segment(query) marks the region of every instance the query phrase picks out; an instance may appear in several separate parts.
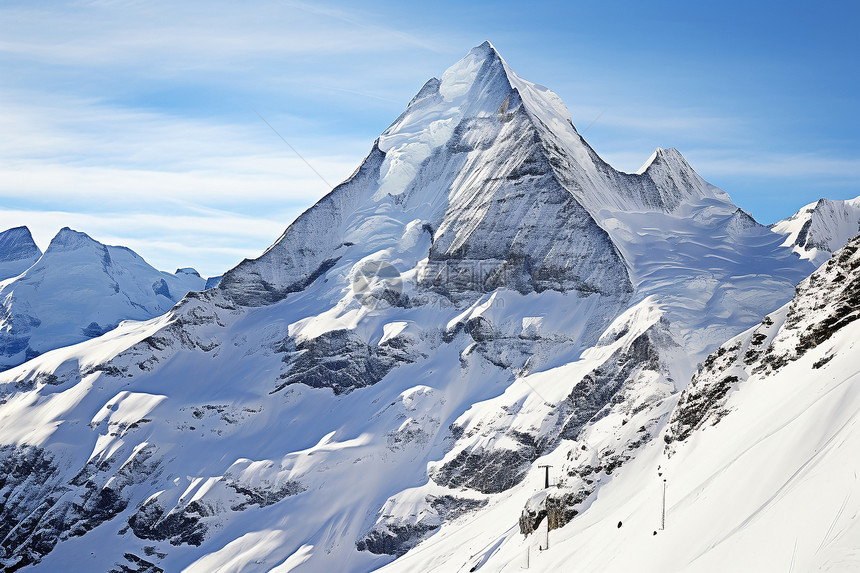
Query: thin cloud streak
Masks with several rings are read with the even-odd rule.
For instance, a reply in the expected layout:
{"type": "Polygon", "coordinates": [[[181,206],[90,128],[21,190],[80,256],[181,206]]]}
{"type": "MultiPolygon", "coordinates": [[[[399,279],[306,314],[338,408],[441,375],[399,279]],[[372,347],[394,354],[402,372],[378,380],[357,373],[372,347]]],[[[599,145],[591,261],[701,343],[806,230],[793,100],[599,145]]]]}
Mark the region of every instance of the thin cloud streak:
{"type": "Polygon", "coordinates": [[[294,56],[370,53],[384,53],[400,49],[416,49],[438,52],[441,44],[401,30],[383,26],[342,9],[329,9],[298,2],[280,1],[256,3],[251,6],[216,1],[183,3],[163,2],[115,5],[92,4],[78,7],[77,18],[58,18],[55,9],[9,6],[0,10],[5,26],[0,52],[30,61],[87,67],[129,64],[157,69],[160,76],[169,71],[235,70],[251,58],[273,60],[294,56]]]}
{"type": "Polygon", "coordinates": [[[296,142],[313,169],[286,149],[256,117],[249,112],[248,124],[220,124],[210,121],[185,119],[162,113],[127,110],[92,101],[71,100],[66,102],[36,100],[29,108],[18,101],[0,111],[0,129],[16,136],[0,141],[0,156],[5,157],[0,172],[0,197],[26,197],[35,202],[61,202],[73,198],[84,203],[105,202],[117,204],[133,203],[156,195],[165,203],[192,200],[213,206],[239,203],[252,210],[261,203],[307,204],[331,189],[316,178],[314,171],[320,172],[326,180],[339,183],[353,172],[370,146],[367,142],[323,137],[313,140],[304,138],[296,142]],[[330,155],[329,149],[354,150],[351,155],[330,155]]]}

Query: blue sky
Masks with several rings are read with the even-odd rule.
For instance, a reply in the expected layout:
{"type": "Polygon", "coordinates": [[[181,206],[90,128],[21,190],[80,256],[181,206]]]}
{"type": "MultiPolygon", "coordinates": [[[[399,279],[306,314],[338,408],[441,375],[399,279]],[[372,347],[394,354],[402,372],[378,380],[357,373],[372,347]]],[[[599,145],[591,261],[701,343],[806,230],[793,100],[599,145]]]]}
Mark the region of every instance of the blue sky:
{"type": "Polygon", "coordinates": [[[520,77],[551,87],[567,104],[575,124],[598,153],[620,170],[635,171],[657,147],[677,147],[703,177],[730,193],[736,203],[768,224],[821,197],[848,198],[860,195],[860,63],[860,4],[853,2],[546,2],[320,2],[263,1],[254,3],[133,1],[21,2],[5,0],[0,9],[0,228],[28,224],[43,249],[60,226],[69,225],[105,242],[130,246],[160,269],[195,266],[205,275],[219,274],[243,258],[257,256],[300,213],[329,189],[257,116],[258,111],[332,184],[348,177],[381,133],[429,77],[437,76],[474,46],[489,38],[520,77]]]}

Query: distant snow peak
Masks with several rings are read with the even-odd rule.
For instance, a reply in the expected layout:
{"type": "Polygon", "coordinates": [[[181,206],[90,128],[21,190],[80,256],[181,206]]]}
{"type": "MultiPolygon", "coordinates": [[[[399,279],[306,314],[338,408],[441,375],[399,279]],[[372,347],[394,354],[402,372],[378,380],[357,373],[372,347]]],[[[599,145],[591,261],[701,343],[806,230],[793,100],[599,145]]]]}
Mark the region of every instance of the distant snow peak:
{"type": "Polygon", "coordinates": [[[191,267],[183,267],[185,268],[180,268],[176,270],[174,274],[179,275],[188,275],[193,276],[200,277],[199,272],[195,269],[191,267]]]}
{"type": "Polygon", "coordinates": [[[28,268],[39,259],[42,253],[34,241],[29,229],[25,226],[8,229],[0,233],[0,281],[16,276],[28,268]]]}
{"type": "Polygon", "coordinates": [[[44,254],[15,277],[0,284],[0,369],[9,368],[50,350],[102,335],[124,320],[146,320],[164,313],[189,291],[203,289],[204,281],[194,269],[181,269],[175,274],[157,271],[129,248],[103,245],[85,233],[64,227],[54,237],[44,254]]]}
{"type": "Polygon", "coordinates": [[[0,261],[4,262],[9,261],[15,261],[40,256],[41,252],[35,243],[29,229],[25,226],[21,226],[8,229],[0,233],[0,261]]]}
{"type": "Polygon", "coordinates": [[[68,227],[64,227],[54,236],[49,245],[48,250],[72,250],[87,246],[92,246],[101,247],[103,245],[85,233],[74,230],[68,227]]]}
{"type": "Polygon", "coordinates": [[[821,199],[805,206],[792,216],[772,225],[772,231],[785,237],[784,245],[790,247],[802,259],[808,260],[817,266],[826,261],[833,252],[841,247],[851,238],[860,232],[860,197],[847,200],[839,200],[821,199]]]}

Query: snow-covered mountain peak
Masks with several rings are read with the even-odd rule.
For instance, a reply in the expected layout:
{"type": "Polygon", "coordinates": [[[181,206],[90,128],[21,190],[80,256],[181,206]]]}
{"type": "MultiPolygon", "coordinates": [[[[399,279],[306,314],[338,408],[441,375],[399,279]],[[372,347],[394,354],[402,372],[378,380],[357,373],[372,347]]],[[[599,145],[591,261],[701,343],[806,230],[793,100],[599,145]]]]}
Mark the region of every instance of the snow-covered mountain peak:
{"type": "Polygon", "coordinates": [[[20,226],[3,231],[0,235],[0,281],[17,275],[24,271],[37,261],[42,254],[41,251],[35,243],[29,230],[26,226],[20,226]]]}
{"type": "MultiPolygon", "coordinates": [[[[439,87],[439,92],[445,102],[454,102],[467,95],[476,83],[490,75],[504,70],[501,58],[493,46],[488,41],[482,44],[472,49],[467,55],[445,71],[442,76],[439,87]]],[[[499,79],[504,81],[504,77],[499,79]]]]}
{"type": "Polygon", "coordinates": [[[784,245],[792,248],[799,257],[811,261],[814,265],[819,265],[828,259],[831,254],[842,246],[860,231],[860,196],[853,199],[845,200],[821,199],[805,206],[792,216],[776,223],[771,227],[774,232],[785,237],[784,245]]]}
{"type": "Polygon", "coordinates": [[[579,137],[571,121],[569,112],[559,96],[545,87],[520,78],[510,67],[490,42],[484,42],[444,72],[440,79],[431,78],[412,100],[406,110],[380,137],[378,144],[385,156],[380,173],[380,188],[373,198],[379,200],[388,195],[396,196],[404,192],[417,173],[420,166],[433,152],[452,140],[455,128],[463,125],[464,120],[472,119],[505,123],[510,122],[518,112],[528,118],[528,123],[534,123],[555,132],[568,131],[575,136],[568,141],[586,158],[586,144],[579,137]]]}
{"type": "Polygon", "coordinates": [[[48,268],[58,272],[60,268],[65,267],[72,273],[83,275],[92,271],[97,271],[101,273],[108,273],[113,268],[124,274],[124,268],[137,268],[147,272],[151,271],[171,276],[167,273],[162,273],[152,268],[142,257],[132,250],[123,246],[106,245],[83,232],[64,227],[53,237],[42,257],[33,268],[31,274],[40,269],[48,268]]]}
{"type": "Polygon", "coordinates": [[[194,276],[200,278],[201,276],[198,271],[194,268],[190,267],[182,267],[184,268],[179,268],[175,271],[174,275],[187,275],[194,276]]]}
{"type": "Polygon", "coordinates": [[[63,227],[52,239],[45,253],[57,251],[69,251],[87,247],[98,249],[105,246],[85,233],[74,230],[68,227],[63,227]]]}
{"type": "Polygon", "coordinates": [[[98,336],[114,328],[120,321],[129,319],[144,320],[164,313],[188,292],[202,289],[206,282],[192,269],[181,269],[175,275],[156,270],[134,251],[125,247],[104,245],[86,234],[66,227],[58,232],[42,256],[23,271],[0,284],[0,370],[19,364],[49,350],[98,336]]]}
{"type": "MultiPolygon", "coordinates": [[[[577,155],[583,155],[586,146],[576,133],[559,98],[545,88],[516,77],[489,42],[475,48],[440,77],[427,82],[404,111],[380,137],[356,173],[298,219],[260,259],[244,262],[225,275],[218,291],[239,304],[254,306],[276,302],[302,289],[334,265],[352,267],[369,256],[400,264],[399,270],[417,269],[417,281],[449,293],[472,289],[489,278],[497,287],[505,283],[523,292],[534,289],[578,289],[583,292],[630,292],[623,264],[594,216],[560,180],[547,151],[552,145],[543,131],[572,130],[577,155]],[[437,284],[456,267],[456,272],[474,275],[468,287],[437,284]],[[582,251],[584,258],[570,257],[562,262],[561,254],[582,251]],[[429,264],[418,267],[429,251],[429,264]],[[613,280],[599,281],[606,272],[613,280]],[[590,267],[588,261],[602,261],[590,267]]],[[[594,186],[579,178],[578,188],[590,193],[594,186]]]]}
{"type": "Polygon", "coordinates": [[[427,82],[413,99],[405,111],[379,138],[378,147],[385,155],[380,171],[380,186],[373,198],[378,201],[387,196],[401,195],[414,179],[422,163],[451,139],[455,129],[466,118],[489,118],[497,115],[502,118],[512,111],[519,99],[514,93],[515,102],[511,102],[512,86],[505,64],[489,41],[471,50],[467,55],[445,71],[439,80],[433,78],[427,82]]]}
{"type": "Polygon", "coordinates": [[[692,170],[692,168],[677,148],[665,148],[657,147],[650,157],[646,161],[635,173],[639,175],[643,174],[650,169],[662,166],[674,166],[675,169],[692,170]]]}
{"type": "Polygon", "coordinates": [[[41,252],[35,243],[28,227],[24,226],[11,228],[0,233],[0,261],[13,261],[40,256],[41,252]]]}
{"type": "Polygon", "coordinates": [[[693,210],[705,204],[712,208],[717,205],[722,206],[726,212],[733,212],[736,208],[728,194],[716,187],[708,183],[696,172],[679,150],[675,148],[658,148],[635,174],[653,180],[663,189],[666,195],[662,198],[666,205],[672,205],[672,210],[693,210]]]}

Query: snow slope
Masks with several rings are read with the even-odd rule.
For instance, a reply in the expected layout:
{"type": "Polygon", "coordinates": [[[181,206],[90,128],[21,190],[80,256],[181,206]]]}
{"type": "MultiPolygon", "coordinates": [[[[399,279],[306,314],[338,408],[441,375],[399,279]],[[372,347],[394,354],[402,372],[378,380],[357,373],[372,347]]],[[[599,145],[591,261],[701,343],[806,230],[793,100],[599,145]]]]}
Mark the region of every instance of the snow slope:
{"type": "Polygon", "coordinates": [[[41,251],[35,243],[27,227],[22,226],[5,230],[0,235],[0,280],[6,279],[17,276],[35,263],[41,255],[41,251]]]}
{"type": "Polygon", "coordinates": [[[579,468],[556,496],[548,519],[559,525],[586,510],[622,469],[645,456],[699,360],[792,298],[795,284],[815,269],[693,171],[677,150],[658,150],[637,174],[621,173],[605,163],[577,133],[562,102],[551,91],[517,77],[488,42],[423,87],[350,178],[300,216],[260,258],[241,262],[208,291],[190,293],[165,315],[143,322],[126,322],[99,338],[49,352],[0,375],[0,467],[13,476],[0,506],[3,566],[50,571],[74,561],[91,570],[242,571],[368,571],[390,563],[448,559],[428,550],[468,524],[499,549],[499,526],[510,539],[539,524],[541,502],[532,485],[542,462],[579,468]]]}
{"type": "MultiPolygon", "coordinates": [[[[860,504],[858,496],[860,384],[860,235],[799,286],[795,300],[764,318],[761,324],[728,341],[703,364],[675,407],[669,400],[662,420],[669,423],[630,463],[622,467],[569,525],[549,532],[549,547],[546,551],[546,520],[528,537],[510,529],[510,515],[529,492],[542,488],[542,470],[534,469],[526,492],[515,491],[468,523],[445,525],[435,537],[383,571],[517,571],[526,567],[538,571],[852,571],[860,567],[857,550],[860,504]],[[665,529],[661,529],[663,479],[666,483],[665,529]]],[[[562,463],[562,475],[580,476],[594,453],[569,443],[569,454],[544,461],[562,463]]],[[[569,486],[562,482],[530,498],[542,504],[569,486]]]]}
{"type": "Polygon", "coordinates": [[[848,200],[835,200],[823,199],[805,206],[792,216],[774,224],[771,228],[774,232],[785,237],[784,245],[791,246],[797,255],[812,262],[817,266],[827,260],[833,252],[845,245],[848,240],[860,232],[860,197],[848,200]]]}
{"type": "MultiPolygon", "coordinates": [[[[2,318],[0,322],[0,368],[5,369],[52,349],[65,346],[98,336],[113,328],[123,319],[144,320],[164,313],[190,290],[201,290],[205,281],[192,269],[181,269],[174,274],[158,271],[146,263],[139,255],[124,247],[106,246],[81,233],[64,228],[52,240],[46,252],[28,265],[19,275],[0,282],[0,300],[2,304],[2,318]]],[[[27,228],[8,231],[4,238],[13,231],[29,239],[27,228]]]]}

